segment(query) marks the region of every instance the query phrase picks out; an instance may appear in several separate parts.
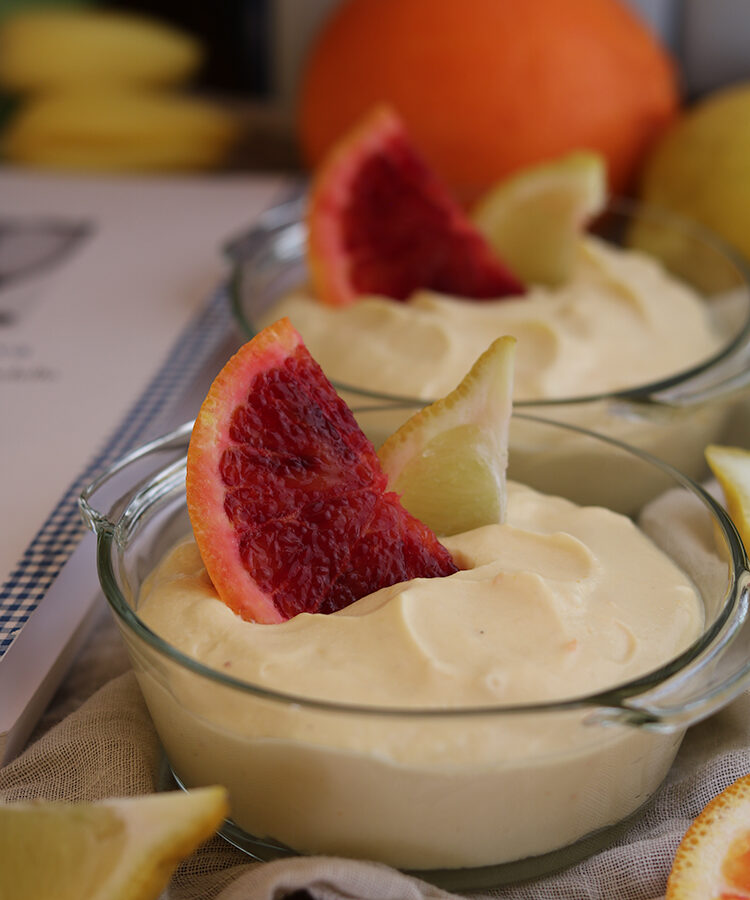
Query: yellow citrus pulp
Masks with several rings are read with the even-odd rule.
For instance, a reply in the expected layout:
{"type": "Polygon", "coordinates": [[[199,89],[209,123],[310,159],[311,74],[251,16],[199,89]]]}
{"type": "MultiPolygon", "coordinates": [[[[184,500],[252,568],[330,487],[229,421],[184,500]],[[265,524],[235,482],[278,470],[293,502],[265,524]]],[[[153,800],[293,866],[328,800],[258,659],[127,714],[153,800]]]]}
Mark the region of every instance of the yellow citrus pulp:
{"type": "Polygon", "coordinates": [[[503,520],[505,507],[505,485],[509,421],[512,409],[513,363],[516,343],[514,337],[506,336],[495,340],[451,393],[415,414],[387,439],[378,453],[383,468],[389,477],[389,488],[399,493],[405,508],[439,535],[450,535],[503,520]]]}
{"type": "Polygon", "coordinates": [[[605,160],[597,154],[583,151],[567,155],[551,162],[526,168],[500,182],[479,201],[472,216],[474,222],[499,255],[524,282],[554,286],[566,283],[572,272],[582,229],[589,220],[603,209],[607,198],[607,177],[605,160]]]}
{"type": "Polygon", "coordinates": [[[179,791],[129,798],[110,799],[94,803],[35,802],[0,805],[0,896],[20,900],[40,900],[44,898],[67,900],[151,900],[161,894],[178,863],[214,833],[228,813],[227,793],[223,787],[208,787],[185,792],[179,791]]]}
{"type": "Polygon", "coordinates": [[[746,549],[750,552],[750,451],[742,448],[716,445],[711,445],[706,448],[705,455],[712,472],[718,481],[724,494],[727,510],[736,527],[739,532],[746,549]]]}

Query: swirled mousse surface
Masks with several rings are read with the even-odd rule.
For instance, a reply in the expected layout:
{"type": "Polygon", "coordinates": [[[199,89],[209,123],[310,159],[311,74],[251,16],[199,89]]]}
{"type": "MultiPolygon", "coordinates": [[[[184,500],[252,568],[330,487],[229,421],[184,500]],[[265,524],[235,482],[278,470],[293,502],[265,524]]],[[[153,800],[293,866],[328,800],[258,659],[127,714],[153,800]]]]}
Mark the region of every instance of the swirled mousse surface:
{"type": "Polygon", "coordinates": [[[404,303],[380,297],[363,297],[349,307],[327,307],[302,288],[284,297],[259,321],[261,326],[288,315],[329,378],[344,384],[390,394],[426,399],[442,396],[453,389],[495,337],[509,333],[517,338],[515,399],[550,399],[611,391],[644,384],[686,369],[716,353],[721,342],[710,322],[705,304],[691,288],[672,277],[658,262],[642,253],[616,248],[594,237],[583,240],[571,282],[555,290],[533,285],[524,297],[474,302],[429,292],[420,292],[404,303]]]}
{"type": "Polygon", "coordinates": [[[702,604],[688,577],[627,518],[600,507],[583,507],[510,483],[507,521],[443,540],[462,570],[445,578],[415,580],[383,589],[334,614],[301,614],[281,624],[264,625],[243,621],[218,599],[192,539],[179,545],[164,559],[143,585],[138,613],[147,626],[190,657],[237,678],[286,693],[357,704],[443,708],[505,704],[560,699],[604,689],[653,670],[686,648],[702,630],[702,604]]]}

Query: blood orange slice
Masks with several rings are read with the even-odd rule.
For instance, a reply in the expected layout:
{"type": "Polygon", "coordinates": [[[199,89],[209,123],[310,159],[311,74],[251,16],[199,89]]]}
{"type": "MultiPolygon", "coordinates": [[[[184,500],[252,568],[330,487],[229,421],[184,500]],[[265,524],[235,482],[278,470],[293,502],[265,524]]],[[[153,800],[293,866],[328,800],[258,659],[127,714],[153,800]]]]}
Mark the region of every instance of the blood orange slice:
{"type": "Polygon", "coordinates": [[[665,900],[748,900],[750,896],[750,776],[745,776],[732,784],[710,802],[693,822],[677,850],[669,877],[665,900]]]}
{"type": "Polygon", "coordinates": [[[308,258],[313,285],[320,299],[332,305],[349,305],[361,294],[376,294],[402,301],[419,288],[470,298],[496,298],[524,293],[524,286],[500,259],[418,154],[397,115],[389,107],[379,107],[337,144],[318,173],[313,184],[308,221],[308,258]]]}
{"type": "Polygon", "coordinates": [[[377,589],[412,578],[444,576],[457,571],[451,557],[432,532],[402,507],[396,494],[386,491],[387,480],[373,447],[286,318],[263,330],[232,357],[215,379],[197,417],[190,442],[187,464],[187,503],[194,534],[206,569],[221,599],[243,618],[264,623],[282,622],[301,612],[332,612],[377,589]]]}

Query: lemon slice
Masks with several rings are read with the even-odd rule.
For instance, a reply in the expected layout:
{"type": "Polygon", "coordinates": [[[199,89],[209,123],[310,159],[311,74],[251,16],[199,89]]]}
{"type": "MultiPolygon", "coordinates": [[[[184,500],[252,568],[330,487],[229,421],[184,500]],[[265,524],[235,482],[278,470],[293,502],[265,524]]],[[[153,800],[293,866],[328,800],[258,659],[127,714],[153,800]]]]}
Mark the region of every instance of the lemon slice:
{"type": "Polygon", "coordinates": [[[737,447],[710,445],[705,450],[706,459],[724,494],[727,510],[737,529],[747,550],[750,551],[750,451],[737,447]]]}
{"type": "Polygon", "coordinates": [[[581,151],[567,155],[555,161],[524,169],[499,183],[480,199],[472,215],[474,223],[485,236],[498,254],[524,282],[558,286],[569,280],[574,266],[579,235],[587,221],[603,209],[607,198],[606,167],[603,157],[594,153],[581,151]]]}
{"type": "Polygon", "coordinates": [[[226,792],[223,787],[209,787],[186,792],[179,791],[138,797],[107,800],[96,803],[35,802],[0,805],[0,897],[28,900],[53,897],[57,900],[145,900],[159,897],[177,864],[215,831],[229,811],[226,792]]]}
{"type": "Polygon", "coordinates": [[[750,776],[745,776],[732,784],[708,804],[691,825],[677,850],[668,882],[665,900],[706,900],[710,898],[740,898],[750,896],[750,776]]]}
{"type": "Polygon", "coordinates": [[[439,535],[450,535],[504,520],[505,505],[508,433],[512,404],[513,365],[516,338],[505,336],[495,340],[476,362],[465,378],[451,393],[415,414],[387,439],[378,453],[383,468],[389,477],[389,488],[401,495],[401,501],[408,511],[439,535]]]}

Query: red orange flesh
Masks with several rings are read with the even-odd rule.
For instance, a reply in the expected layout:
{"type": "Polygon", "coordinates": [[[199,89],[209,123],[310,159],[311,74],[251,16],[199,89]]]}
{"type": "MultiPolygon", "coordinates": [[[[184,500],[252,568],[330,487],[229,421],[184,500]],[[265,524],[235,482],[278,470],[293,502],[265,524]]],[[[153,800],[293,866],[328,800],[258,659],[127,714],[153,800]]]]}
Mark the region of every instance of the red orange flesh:
{"type": "Polygon", "coordinates": [[[314,181],[308,219],[308,259],[314,288],[321,300],[332,305],[348,305],[364,294],[375,294],[402,301],[421,288],[474,299],[496,298],[524,293],[524,285],[497,256],[454,199],[421,158],[396,114],[386,106],[377,108],[339,142],[323,164],[314,181]]]}
{"type": "Polygon", "coordinates": [[[665,900],[750,900],[750,774],[737,780],[708,803],[686,832],[677,850],[668,881],[665,900]]]}

